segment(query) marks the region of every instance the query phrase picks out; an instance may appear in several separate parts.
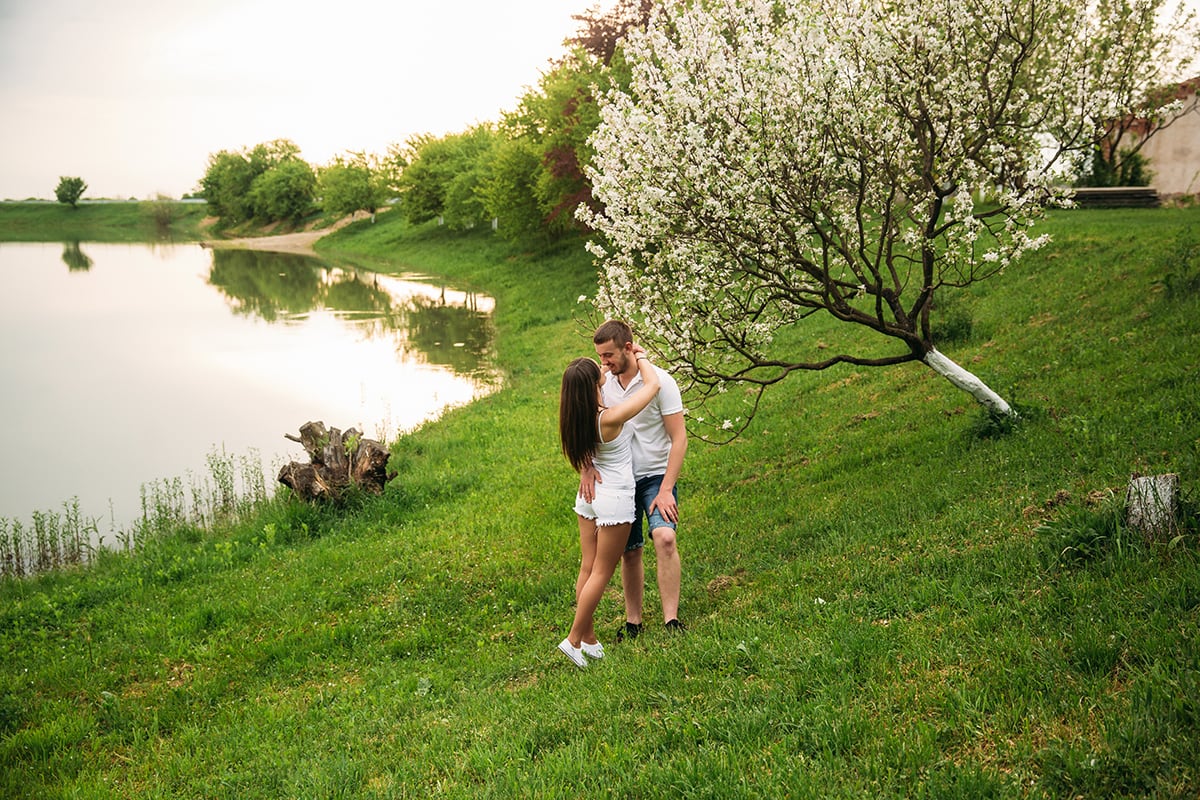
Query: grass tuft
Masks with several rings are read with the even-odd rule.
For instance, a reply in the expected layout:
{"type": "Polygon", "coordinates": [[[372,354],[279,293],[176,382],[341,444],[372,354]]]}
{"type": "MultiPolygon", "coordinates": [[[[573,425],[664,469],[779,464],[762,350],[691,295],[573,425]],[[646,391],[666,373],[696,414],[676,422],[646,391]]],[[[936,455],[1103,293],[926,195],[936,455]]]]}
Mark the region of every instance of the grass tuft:
{"type": "Polygon", "coordinates": [[[1173,299],[1192,297],[1200,293],[1200,226],[1189,226],[1180,229],[1169,245],[1162,266],[1162,277],[1154,283],[1163,288],[1168,298],[1173,299]]]}
{"type": "Polygon", "coordinates": [[[1120,556],[1129,555],[1134,548],[1140,548],[1141,536],[1131,533],[1125,524],[1125,504],[1123,500],[1110,494],[1098,501],[1085,506],[1067,509],[1059,519],[1043,523],[1037,530],[1061,566],[1071,566],[1092,563],[1111,555],[1120,556]]]}

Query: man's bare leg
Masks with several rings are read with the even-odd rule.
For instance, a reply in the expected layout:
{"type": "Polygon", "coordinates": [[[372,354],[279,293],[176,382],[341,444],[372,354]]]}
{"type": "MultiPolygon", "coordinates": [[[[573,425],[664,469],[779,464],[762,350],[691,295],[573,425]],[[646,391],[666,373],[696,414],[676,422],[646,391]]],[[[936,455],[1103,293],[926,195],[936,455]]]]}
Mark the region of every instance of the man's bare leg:
{"type": "Polygon", "coordinates": [[[624,552],[621,561],[621,576],[627,623],[638,625],[642,624],[644,588],[644,578],[643,547],[624,552]]]}
{"type": "Polygon", "coordinates": [[[657,565],[658,590],[660,595],[664,622],[678,619],[681,585],[681,561],[676,544],[676,531],[668,526],[654,530],[653,536],[657,565]]]}

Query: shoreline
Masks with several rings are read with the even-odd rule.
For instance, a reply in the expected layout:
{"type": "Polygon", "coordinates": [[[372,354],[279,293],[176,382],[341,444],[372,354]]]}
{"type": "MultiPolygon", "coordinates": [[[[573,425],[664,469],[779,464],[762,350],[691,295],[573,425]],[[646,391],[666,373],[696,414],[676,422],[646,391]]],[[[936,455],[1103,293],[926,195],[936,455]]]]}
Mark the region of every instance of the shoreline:
{"type": "Polygon", "coordinates": [[[212,249],[237,249],[266,251],[314,256],[318,255],[314,246],[319,239],[342,228],[349,224],[371,216],[369,212],[357,211],[338,220],[328,227],[285,234],[235,238],[231,239],[205,239],[200,242],[201,247],[212,249]]]}

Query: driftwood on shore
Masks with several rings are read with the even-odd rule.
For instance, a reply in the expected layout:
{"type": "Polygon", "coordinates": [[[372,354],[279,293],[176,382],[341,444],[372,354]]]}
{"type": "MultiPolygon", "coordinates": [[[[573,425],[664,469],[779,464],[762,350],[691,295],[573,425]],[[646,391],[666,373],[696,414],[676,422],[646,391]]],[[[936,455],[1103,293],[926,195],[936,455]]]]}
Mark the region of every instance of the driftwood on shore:
{"type": "Polygon", "coordinates": [[[303,498],[311,500],[334,500],[341,496],[342,492],[352,485],[376,494],[381,493],[387,482],[396,477],[396,472],[386,470],[390,453],[380,442],[363,437],[354,427],[344,433],[337,428],[327,428],[322,421],[305,423],[300,429],[300,437],[285,433],[285,438],[301,444],[309,455],[310,463],[291,462],[281,469],[278,480],[303,498]]]}

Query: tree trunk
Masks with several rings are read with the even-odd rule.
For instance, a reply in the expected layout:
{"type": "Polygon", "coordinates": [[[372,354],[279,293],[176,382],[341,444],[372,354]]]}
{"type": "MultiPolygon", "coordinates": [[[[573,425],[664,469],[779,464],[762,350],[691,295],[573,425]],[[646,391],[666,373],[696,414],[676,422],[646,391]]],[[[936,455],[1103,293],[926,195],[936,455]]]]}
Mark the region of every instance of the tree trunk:
{"type": "Polygon", "coordinates": [[[348,486],[352,484],[376,494],[381,493],[387,482],[396,477],[396,471],[387,472],[387,463],[391,453],[377,441],[363,437],[354,427],[343,433],[337,428],[327,429],[322,421],[305,423],[300,429],[300,437],[285,434],[285,438],[300,443],[309,454],[310,464],[292,462],[281,469],[277,479],[303,498],[311,500],[321,499],[336,500],[348,486]]]}
{"type": "Polygon", "coordinates": [[[992,390],[976,376],[960,366],[934,348],[930,348],[923,358],[924,363],[956,387],[970,394],[991,413],[998,416],[1017,417],[1016,413],[1007,402],[992,390]]]}

